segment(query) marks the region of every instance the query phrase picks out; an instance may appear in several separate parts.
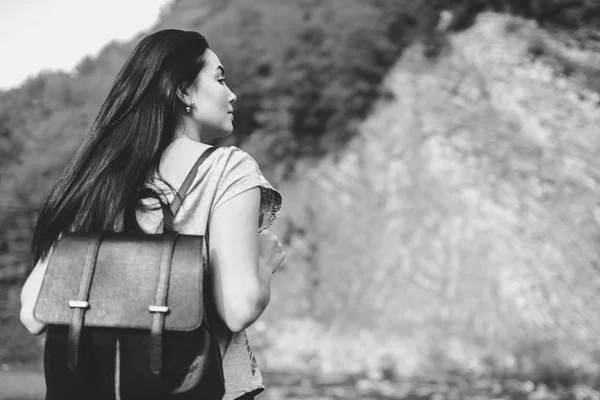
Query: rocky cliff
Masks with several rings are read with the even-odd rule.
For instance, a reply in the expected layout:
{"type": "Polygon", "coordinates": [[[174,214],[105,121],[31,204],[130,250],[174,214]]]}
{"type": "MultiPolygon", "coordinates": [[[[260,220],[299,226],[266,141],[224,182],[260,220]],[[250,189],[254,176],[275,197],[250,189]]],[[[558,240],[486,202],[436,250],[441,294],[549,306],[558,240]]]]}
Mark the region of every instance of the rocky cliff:
{"type": "MultiPolygon", "coordinates": [[[[527,369],[540,362],[592,368],[599,341],[600,315],[597,298],[600,288],[599,262],[600,214],[600,97],[594,86],[600,54],[568,47],[528,20],[485,12],[469,30],[450,35],[434,57],[422,44],[409,47],[383,82],[388,92],[358,129],[360,133],[343,149],[314,165],[307,165],[298,181],[288,187],[282,221],[291,246],[289,267],[280,274],[268,318],[275,323],[290,311],[290,295],[300,299],[291,310],[302,316],[310,313],[322,322],[301,330],[315,341],[300,351],[324,362],[329,369],[350,368],[357,357],[394,359],[399,373],[410,373],[434,364],[481,371],[494,367],[527,369]],[[302,289],[289,290],[290,281],[303,283],[302,289]]],[[[291,344],[297,324],[269,338],[291,344]]],[[[278,345],[274,351],[287,350],[278,345]]]]}

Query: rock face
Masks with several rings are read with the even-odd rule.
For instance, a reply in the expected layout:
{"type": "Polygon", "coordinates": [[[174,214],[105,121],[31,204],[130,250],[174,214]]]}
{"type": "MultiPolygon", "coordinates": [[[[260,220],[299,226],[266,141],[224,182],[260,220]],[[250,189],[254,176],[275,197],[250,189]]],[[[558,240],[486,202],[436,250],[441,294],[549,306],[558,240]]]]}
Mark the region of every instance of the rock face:
{"type": "Polygon", "coordinates": [[[420,44],[407,50],[383,83],[393,96],[380,102],[360,127],[360,134],[344,149],[307,170],[300,189],[284,209],[285,217],[309,228],[316,244],[312,257],[319,283],[312,295],[316,314],[346,327],[353,322],[404,337],[459,338],[463,350],[472,345],[515,354],[524,341],[566,343],[570,350],[597,348],[600,316],[597,298],[600,288],[599,260],[600,217],[600,95],[585,87],[583,74],[564,75],[552,56],[560,53],[563,61],[591,67],[600,55],[566,48],[537,28],[532,22],[485,12],[471,29],[451,36],[448,47],[434,60],[427,59],[420,44]],[[546,54],[534,51],[542,40],[546,54]]]}

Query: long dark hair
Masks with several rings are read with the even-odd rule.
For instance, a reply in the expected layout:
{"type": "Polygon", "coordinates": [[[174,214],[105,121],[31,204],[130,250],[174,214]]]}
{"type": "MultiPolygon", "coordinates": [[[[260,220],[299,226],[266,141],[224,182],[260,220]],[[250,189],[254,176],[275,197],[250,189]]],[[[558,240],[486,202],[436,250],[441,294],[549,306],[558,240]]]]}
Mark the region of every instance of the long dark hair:
{"type": "Polygon", "coordinates": [[[42,205],[32,241],[32,250],[35,262],[46,256],[61,232],[113,231],[116,219],[122,213],[139,229],[135,218],[131,218],[140,201],[140,191],[149,192],[146,183],[149,172],[157,167],[163,151],[174,138],[176,128],[182,121],[185,105],[177,95],[177,89],[193,85],[197,76],[204,66],[204,54],[209,47],[205,38],[197,32],[176,30],[162,30],[145,37],[134,49],[119,73],[90,131],[52,188],[42,205]]]}

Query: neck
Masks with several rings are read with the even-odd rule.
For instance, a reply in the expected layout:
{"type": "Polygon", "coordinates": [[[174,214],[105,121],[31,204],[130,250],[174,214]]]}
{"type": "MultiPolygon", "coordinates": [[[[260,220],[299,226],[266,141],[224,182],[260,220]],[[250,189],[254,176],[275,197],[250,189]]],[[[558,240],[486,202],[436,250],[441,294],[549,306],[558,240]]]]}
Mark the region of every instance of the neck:
{"type": "Polygon", "coordinates": [[[184,137],[188,137],[190,139],[198,142],[202,142],[202,137],[200,132],[198,128],[189,118],[185,118],[183,123],[179,125],[175,132],[174,138],[184,137]]]}

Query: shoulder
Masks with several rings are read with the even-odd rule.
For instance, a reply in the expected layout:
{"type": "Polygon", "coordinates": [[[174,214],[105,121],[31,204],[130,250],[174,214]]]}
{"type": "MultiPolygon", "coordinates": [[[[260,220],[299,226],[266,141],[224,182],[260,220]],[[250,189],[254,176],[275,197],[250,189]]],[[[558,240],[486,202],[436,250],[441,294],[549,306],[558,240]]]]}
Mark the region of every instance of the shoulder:
{"type": "MultiPolygon", "coordinates": [[[[175,185],[183,180],[202,154],[212,147],[203,143],[184,138],[172,142],[163,153],[159,167],[159,175],[167,181],[175,185]]],[[[249,154],[234,146],[216,148],[213,152],[200,167],[201,175],[208,174],[219,176],[232,170],[240,171],[259,171],[258,166],[255,161],[249,154]]]]}
{"type": "Polygon", "coordinates": [[[215,154],[221,157],[224,157],[232,161],[244,161],[254,163],[256,164],[256,162],[252,156],[243,150],[235,146],[229,146],[225,147],[220,147],[215,150],[215,154]]]}
{"type": "Polygon", "coordinates": [[[257,175],[262,176],[259,166],[255,160],[251,155],[235,146],[230,146],[226,147],[217,148],[209,158],[213,158],[212,166],[216,164],[223,168],[224,172],[230,173],[234,173],[237,175],[257,175]]]}

